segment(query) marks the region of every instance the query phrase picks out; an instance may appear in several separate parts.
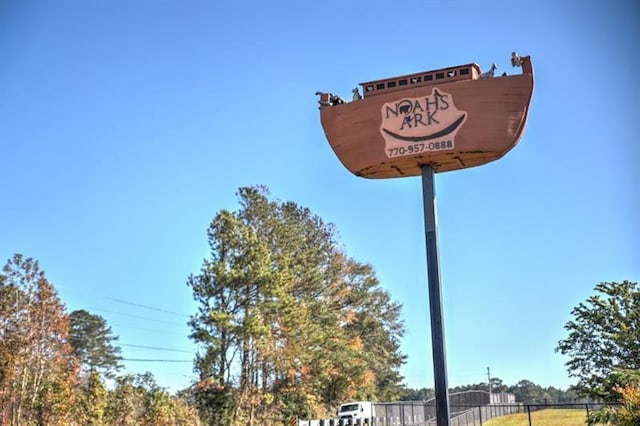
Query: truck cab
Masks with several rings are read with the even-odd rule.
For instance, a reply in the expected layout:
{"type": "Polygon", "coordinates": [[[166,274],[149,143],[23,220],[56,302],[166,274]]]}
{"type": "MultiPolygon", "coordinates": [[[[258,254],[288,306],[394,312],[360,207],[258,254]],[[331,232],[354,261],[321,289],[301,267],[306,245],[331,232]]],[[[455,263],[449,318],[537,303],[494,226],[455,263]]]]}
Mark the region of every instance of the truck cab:
{"type": "Polygon", "coordinates": [[[370,419],[375,417],[373,403],[370,401],[355,401],[340,405],[337,411],[337,415],[339,419],[349,419],[353,420],[360,419],[370,419]]]}

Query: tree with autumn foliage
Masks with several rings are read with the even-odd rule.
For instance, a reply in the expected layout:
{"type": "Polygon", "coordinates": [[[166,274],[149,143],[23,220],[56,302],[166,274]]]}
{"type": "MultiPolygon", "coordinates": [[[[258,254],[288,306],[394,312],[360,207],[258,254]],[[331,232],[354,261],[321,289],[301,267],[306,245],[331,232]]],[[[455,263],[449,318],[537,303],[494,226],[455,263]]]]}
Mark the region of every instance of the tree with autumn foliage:
{"type": "Polygon", "coordinates": [[[83,424],[95,426],[99,426],[106,425],[105,414],[108,398],[110,394],[97,371],[91,371],[85,380],[81,380],[76,390],[78,394],[77,401],[74,408],[74,418],[79,424],[83,424]]]}
{"type": "Polygon", "coordinates": [[[173,397],[155,382],[153,376],[149,373],[135,375],[127,374],[116,377],[116,387],[109,393],[104,413],[105,425],[130,426],[197,426],[201,424],[195,408],[191,406],[182,397],[173,397]]]}
{"type": "Polygon", "coordinates": [[[118,352],[109,343],[115,339],[110,336],[110,329],[104,320],[83,311],[73,315],[77,327],[73,334],[78,340],[75,347],[71,347],[70,319],[54,287],[46,278],[37,261],[17,254],[7,262],[0,274],[0,425],[24,426],[41,425],[55,426],[80,425],[106,426],[117,425],[188,426],[201,424],[196,411],[184,398],[172,396],[158,385],[150,374],[135,376],[127,375],[115,378],[116,388],[108,390],[98,372],[113,372],[119,360],[118,352]],[[87,367],[85,376],[79,373],[83,364],[87,367]]]}
{"type": "Polygon", "coordinates": [[[200,273],[189,277],[188,282],[198,306],[198,312],[191,318],[192,338],[202,347],[194,363],[200,380],[194,387],[193,400],[198,402],[203,418],[211,425],[241,424],[254,425],[276,422],[293,415],[312,417],[331,415],[337,404],[352,399],[391,399],[400,395],[402,378],[398,371],[405,358],[399,351],[399,340],[404,332],[399,307],[381,287],[372,268],[348,257],[337,243],[334,227],[296,203],[271,200],[265,187],[246,187],[239,190],[240,210],[233,212],[223,209],[213,219],[207,233],[211,251],[209,259],[205,259],[200,273]]]}
{"type": "Polygon", "coordinates": [[[74,400],[73,391],[78,368],[68,343],[69,323],[64,307],[58,297],[56,290],[46,278],[37,261],[17,254],[4,265],[0,278],[0,423],[15,425],[45,424],[50,425],[69,424],[74,400]]]}
{"type": "Polygon", "coordinates": [[[623,426],[636,426],[640,425],[640,371],[636,370],[616,370],[608,379],[609,383],[615,383],[612,389],[612,393],[618,396],[618,401],[622,404],[619,406],[612,406],[606,407],[600,410],[590,412],[588,419],[589,424],[607,424],[623,426]]]}
{"type": "Polygon", "coordinates": [[[621,394],[622,398],[621,400],[623,404],[612,417],[614,424],[625,426],[636,426],[640,424],[640,383],[636,383],[635,385],[628,385],[617,388],[617,391],[621,394]]]}

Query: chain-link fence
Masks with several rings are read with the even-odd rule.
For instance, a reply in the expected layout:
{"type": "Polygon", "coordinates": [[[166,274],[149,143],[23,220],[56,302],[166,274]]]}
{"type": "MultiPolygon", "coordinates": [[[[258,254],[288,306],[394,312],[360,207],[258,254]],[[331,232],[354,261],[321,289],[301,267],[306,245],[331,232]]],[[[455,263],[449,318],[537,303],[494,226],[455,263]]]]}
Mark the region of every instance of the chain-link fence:
{"type": "MultiPolygon", "coordinates": [[[[511,415],[510,426],[536,426],[536,424],[548,424],[561,425],[577,423],[586,424],[587,417],[589,412],[602,409],[606,406],[619,406],[620,404],[589,403],[569,404],[492,404],[475,406],[456,404],[450,404],[450,426],[490,426],[489,421],[494,418],[511,415]]],[[[436,426],[435,406],[430,403],[412,402],[376,404],[376,417],[364,419],[327,419],[299,421],[297,426],[436,426]]]]}

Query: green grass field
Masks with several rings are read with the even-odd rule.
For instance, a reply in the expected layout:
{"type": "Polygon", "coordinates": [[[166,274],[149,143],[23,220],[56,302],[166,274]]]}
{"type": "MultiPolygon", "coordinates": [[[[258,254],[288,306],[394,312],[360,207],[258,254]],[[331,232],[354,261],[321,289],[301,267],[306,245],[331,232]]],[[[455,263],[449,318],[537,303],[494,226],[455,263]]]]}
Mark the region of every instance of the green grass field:
{"type": "MultiPolygon", "coordinates": [[[[531,412],[531,426],[586,426],[586,410],[562,409],[546,409],[533,412],[531,412]]],[[[528,413],[521,413],[492,419],[486,422],[483,422],[483,426],[529,426],[528,413]]]]}

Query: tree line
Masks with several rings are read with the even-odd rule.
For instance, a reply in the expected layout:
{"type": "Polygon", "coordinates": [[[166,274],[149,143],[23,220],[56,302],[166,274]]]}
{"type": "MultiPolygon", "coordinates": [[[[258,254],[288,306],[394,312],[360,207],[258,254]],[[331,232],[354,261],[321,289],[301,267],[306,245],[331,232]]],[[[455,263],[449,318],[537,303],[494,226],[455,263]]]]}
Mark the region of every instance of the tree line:
{"type": "MultiPolygon", "coordinates": [[[[198,306],[189,321],[191,339],[198,345],[193,367],[198,379],[187,388],[172,396],[156,383],[152,375],[121,374],[121,358],[117,340],[104,319],[82,309],[69,313],[36,261],[18,254],[8,261],[0,274],[0,424],[5,425],[240,425],[281,424],[293,416],[304,418],[332,417],[338,404],[351,400],[393,401],[430,399],[433,389],[406,389],[399,371],[407,357],[399,349],[404,330],[400,306],[381,285],[372,266],[349,257],[333,226],[297,203],[273,200],[264,186],[239,188],[239,207],[236,211],[220,210],[206,230],[210,250],[199,271],[185,280],[198,306]]],[[[524,379],[510,387],[495,377],[489,383],[455,387],[450,392],[479,389],[513,393],[519,402],[535,404],[573,402],[577,396],[625,403],[621,409],[594,414],[614,424],[633,424],[640,416],[640,290],[634,281],[602,283],[595,287],[596,294],[574,308],[571,321],[566,324],[567,337],[558,343],[557,351],[569,357],[567,372],[578,381],[571,389],[544,388],[524,379]]]]}
{"type": "MultiPolygon", "coordinates": [[[[556,404],[575,403],[583,399],[574,388],[564,389],[556,388],[552,386],[548,387],[541,386],[527,379],[523,379],[519,381],[514,385],[507,385],[499,378],[491,378],[490,382],[484,382],[473,384],[458,386],[449,389],[450,394],[475,390],[496,393],[508,393],[514,395],[516,402],[527,404],[556,404]]],[[[404,401],[422,401],[434,398],[435,392],[433,388],[423,388],[419,389],[407,389],[401,399],[404,401]]]]}
{"type": "Polygon", "coordinates": [[[0,273],[0,424],[13,426],[54,425],[200,425],[198,412],[182,398],[171,396],[155,382],[150,374],[139,375],[119,374],[121,359],[115,337],[103,318],[83,310],[67,313],[54,287],[46,278],[37,261],[17,254],[9,260],[0,273]],[[106,379],[111,379],[114,384],[109,390],[106,385],[106,379]]]}

